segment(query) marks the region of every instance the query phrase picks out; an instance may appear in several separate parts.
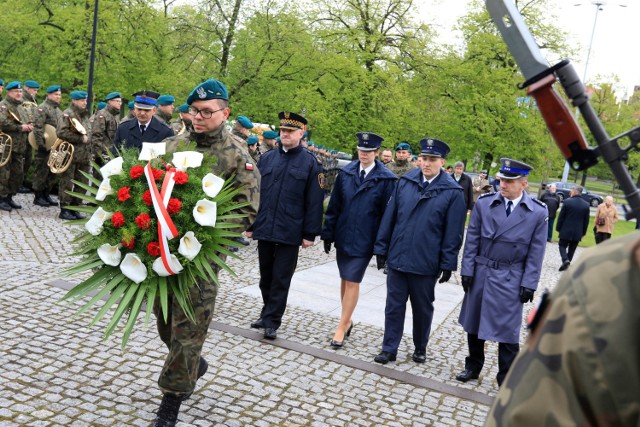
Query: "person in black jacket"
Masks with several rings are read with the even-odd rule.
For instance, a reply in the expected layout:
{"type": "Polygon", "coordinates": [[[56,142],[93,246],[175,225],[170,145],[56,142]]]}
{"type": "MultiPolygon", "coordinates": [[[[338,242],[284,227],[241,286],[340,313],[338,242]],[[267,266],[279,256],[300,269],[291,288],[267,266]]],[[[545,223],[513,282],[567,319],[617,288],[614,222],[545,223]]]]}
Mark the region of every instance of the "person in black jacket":
{"type": "Polygon", "coordinates": [[[553,229],[557,211],[559,209],[561,201],[560,198],[556,192],[556,185],[551,184],[546,192],[541,196],[540,200],[547,205],[548,213],[548,230],[547,241],[551,243],[552,239],[553,229]]]}
{"type": "Polygon", "coordinates": [[[315,238],[321,232],[323,208],[324,178],[321,165],[314,156],[300,144],[307,122],[305,118],[294,113],[283,112],[279,114],[280,124],[280,145],[262,156],[257,164],[262,177],[260,189],[260,205],[256,220],[247,232],[247,237],[258,241],[258,250],[260,274],[260,286],[263,302],[260,318],[250,324],[252,328],[265,329],[264,339],[275,339],[285,311],[290,284],[297,264],[299,247],[307,248],[313,246],[315,238]]]}
{"type": "Polygon", "coordinates": [[[397,179],[396,175],[387,169],[382,162],[376,159],[383,138],[375,134],[367,132],[356,133],[358,140],[358,159],[351,162],[341,170],[334,184],[327,210],[321,237],[324,242],[325,253],[329,253],[331,246],[335,241],[337,263],[341,280],[341,301],[342,309],[340,322],[330,343],[333,348],[342,348],[345,337],[349,336],[353,327],[352,315],[356,307],[359,296],[359,287],[372,256],[375,239],[383,214],[393,191],[397,179]]]}
{"type": "Polygon", "coordinates": [[[576,249],[579,243],[587,231],[590,219],[590,212],[589,203],[580,197],[584,188],[580,186],[576,186],[570,193],[570,197],[565,200],[559,214],[556,229],[559,233],[559,249],[562,260],[562,264],[558,271],[564,271],[569,267],[576,249]]]}
{"type": "Polygon", "coordinates": [[[473,186],[472,179],[468,175],[464,173],[464,167],[465,167],[463,162],[459,161],[454,164],[454,170],[451,175],[458,184],[463,188],[463,192],[464,196],[466,209],[469,211],[473,208],[473,186]]]}

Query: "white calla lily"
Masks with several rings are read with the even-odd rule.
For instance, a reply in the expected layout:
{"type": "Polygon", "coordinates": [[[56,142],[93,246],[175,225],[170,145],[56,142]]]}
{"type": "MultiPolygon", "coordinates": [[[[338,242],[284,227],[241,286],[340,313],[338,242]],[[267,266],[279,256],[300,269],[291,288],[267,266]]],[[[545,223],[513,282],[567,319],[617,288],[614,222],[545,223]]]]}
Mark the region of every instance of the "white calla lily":
{"type": "Polygon", "coordinates": [[[203,153],[198,152],[194,151],[184,151],[180,152],[174,152],[171,164],[172,163],[178,171],[184,171],[188,168],[196,168],[201,166],[203,158],[203,153]]]}
{"type": "Polygon", "coordinates": [[[166,142],[159,142],[155,143],[149,142],[143,142],[141,151],[139,155],[138,160],[145,161],[149,161],[162,155],[166,154],[166,142]]]}
{"type": "Polygon", "coordinates": [[[120,250],[121,244],[113,246],[107,243],[100,246],[97,250],[97,252],[101,260],[106,264],[112,266],[118,266],[122,258],[122,254],[120,250]]]}
{"type": "Polygon", "coordinates": [[[117,175],[122,173],[123,159],[122,157],[118,157],[111,160],[101,168],[100,167],[100,172],[103,178],[107,178],[113,175],[117,175]]]}
{"type": "Polygon", "coordinates": [[[113,194],[113,190],[110,184],[110,179],[105,177],[98,188],[98,191],[96,195],[96,200],[100,201],[104,201],[107,195],[113,194]]]}
{"type": "Polygon", "coordinates": [[[197,256],[201,249],[202,245],[197,239],[192,231],[189,231],[181,238],[179,247],[178,252],[186,258],[191,261],[197,256]]]}
{"type": "Polygon", "coordinates": [[[204,176],[202,180],[202,184],[203,190],[207,196],[213,198],[220,192],[223,187],[225,181],[221,178],[217,176],[212,173],[208,173],[208,174],[204,176]]]}
{"type": "Polygon", "coordinates": [[[205,199],[197,201],[193,211],[193,216],[196,222],[202,226],[209,226],[214,227],[216,223],[217,213],[217,207],[216,203],[205,199]]]}
{"type": "MultiPolygon", "coordinates": [[[[171,275],[167,270],[163,262],[161,257],[158,257],[153,263],[152,269],[160,276],[165,277],[171,275]]],[[[178,273],[183,270],[183,266],[180,263],[175,255],[171,254],[168,261],[171,269],[174,273],[178,273]]]]}
{"type": "Polygon", "coordinates": [[[128,278],[138,284],[145,280],[147,276],[147,268],[141,260],[136,254],[132,253],[127,253],[124,258],[120,266],[122,273],[128,278]]]}
{"type": "Polygon", "coordinates": [[[112,217],[113,213],[105,211],[102,207],[98,207],[89,220],[85,223],[85,227],[90,234],[97,236],[102,232],[104,222],[112,217]]]}

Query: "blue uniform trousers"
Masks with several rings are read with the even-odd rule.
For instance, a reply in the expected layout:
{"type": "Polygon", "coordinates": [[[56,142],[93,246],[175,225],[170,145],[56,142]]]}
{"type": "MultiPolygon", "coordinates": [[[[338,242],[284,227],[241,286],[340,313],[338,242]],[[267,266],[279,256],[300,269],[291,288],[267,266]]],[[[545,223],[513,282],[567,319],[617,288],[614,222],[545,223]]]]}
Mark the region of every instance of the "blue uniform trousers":
{"type": "Polygon", "coordinates": [[[258,248],[260,275],[259,287],[262,295],[263,305],[261,316],[266,327],[278,329],[281,323],[281,320],[286,308],[287,301],[291,280],[297,265],[299,246],[286,245],[265,241],[258,241],[258,248]]]}
{"type": "MultiPolygon", "coordinates": [[[[465,369],[468,369],[478,373],[482,370],[485,358],[484,353],[484,348],[485,340],[479,339],[477,335],[473,334],[467,334],[469,352],[469,356],[465,358],[465,369]]],[[[497,379],[498,385],[501,385],[510,367],[518,353],[519,349],[519,344],[507,343],[498,343],[498,369],[497,379]]]]}
{"type": "Polygon", "coordinates": [[[387,278],[387,294],[385,312],[385,327],[382,351],[396,354],[402,338],[407,301],[410,297],[413,317],[413,341],[416,350],[426,350],[428,342],[434,310],[433,303],[435,299],[435,289],[436,277],[400,272],[389,267],[387,278]]]}

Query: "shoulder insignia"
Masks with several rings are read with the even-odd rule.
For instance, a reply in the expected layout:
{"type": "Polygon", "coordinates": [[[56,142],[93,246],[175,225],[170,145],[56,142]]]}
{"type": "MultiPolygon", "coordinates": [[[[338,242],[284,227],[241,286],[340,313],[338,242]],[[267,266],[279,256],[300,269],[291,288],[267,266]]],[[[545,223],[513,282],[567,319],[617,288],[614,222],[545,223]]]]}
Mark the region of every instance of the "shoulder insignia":
{"type": "Polygon", "coordinates": [[[319,173],[318,176],[318,182],[321,189],[325,189],[326,185],[326,181],[324,173],[319,173]]]}
{"type": "Polygon", "coordinates": [[[532,199],[533,201],[538,204],[544,207],[548,206],[543,202],[537,199],[533,198],[532,199]]]}
{"type": "Polygon", "coordinates": [[[495,195],[495,193],[493,192],[489,192],[491,193],[486,193],[479,196],[478,195],[478,199],[487,197],[495,195]]]}
{"type": "Polygon", "coordinates": [[[68,117],[70,116],[66,113],[63,113],[63,117],[67,118],[68,117]]]}
{"type": "Polygon", "coordinates": [[[91,124],[92,122],[93,124],[94,119],[92,116],[89,120],[91,124]]]}
{"type": "Polygon", "coordinates": [[[38,112],[43,112],[43,109],[42,108],[38,108],[38,112]]]}
{"type": "Polygon", "coordinates": [[[3,104],[0,108],[0,109],[5,110],[8,108],[4,105],[3,104]]]}
{"type": "Polygon", "coordinates": [[[245,170],[253,171],[254,169],[254,165],[252,163],[248,162],[246,162],[245,165],[245,170]]]}

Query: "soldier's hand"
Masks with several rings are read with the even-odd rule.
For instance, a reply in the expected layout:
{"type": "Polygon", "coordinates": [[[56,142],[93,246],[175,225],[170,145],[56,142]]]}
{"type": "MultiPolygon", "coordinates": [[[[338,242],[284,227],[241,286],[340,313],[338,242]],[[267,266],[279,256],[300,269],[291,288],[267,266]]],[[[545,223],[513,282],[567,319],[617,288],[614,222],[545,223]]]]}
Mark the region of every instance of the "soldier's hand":
{"type": "Polygon", "coordinates": [[[22,127],[21,128],[22,132],[27,133],[32,131],[33,129],[33,125],[31,124],[24,124],[20,126],[22,127]]]}
{"type": "Polygon", "coordinates": [[[451,278],[452,272],[451,270],[440,270],[441,273],[439,282],[437,283],[444,283],[448,281],[451,278]]]}
{"type": "Polygon", "coordinates": [[[520,302],[523,304],[527,302],[532,302],[533,300],[535,290],[531,289],[521,286],[520,291],[520,302]]]}
{"type": "Polygon", "coordinates": [[[376,255],[376,265],[378,270],[380,270],[384,268],[386,264],[387,258],[386,256],[382,255],[376,255]]]}
{"type": "Polygon", "coordinates": [[[328,240],[324,240],[323,242],[324,246],[324,252],[328,255],[331,249],[332,241],[328,240]]]}
{"type": "Polygon", "coordinates": [[[466,294],[471,287],[473,282],[473,276],[461,276],[461,280],[463,289],[466,294]]]}
{"type": "Polygon", "coordinates": [[[87,135],[83,135],[82,143],[87,144],[88,142],[88,137],[87,135]]]}

